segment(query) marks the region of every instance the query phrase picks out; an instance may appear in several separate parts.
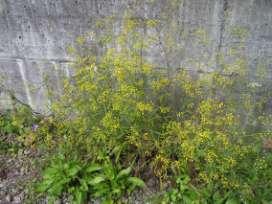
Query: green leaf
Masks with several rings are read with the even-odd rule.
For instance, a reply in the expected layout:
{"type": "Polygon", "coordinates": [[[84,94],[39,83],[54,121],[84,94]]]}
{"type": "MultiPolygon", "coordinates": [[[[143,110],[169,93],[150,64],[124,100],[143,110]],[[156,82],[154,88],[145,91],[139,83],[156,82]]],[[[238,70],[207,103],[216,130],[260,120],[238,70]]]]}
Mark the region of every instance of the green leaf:
{"type": "Polygon", "coordinates": [[[57,183],[53,185],[52,186],[52,187],[48,189],[48,193],[51,195],[55,196],[56,197],[60,196],[63,190],[63,186],[64,187],[62,183],[57,183]]]}
{"type": "Polygon", "coordinates": [[[43,174],[43,178],[46,179],[44,180],[51,179],[59,174],[59,169],[54,167],[50,167],[46,169],[45,169],[43,174]]]}
{"type": "Polygon", "coordinates": [[[70,165],[67,171],[68,176],[73,177],[81,170],[81,167],[79,165],[75,164],[71,164],[71,167],[70,165]]]}
{"type": "Polygon", "coordinates": [[[114,194],[117,196],[121,195],[122,192],[121,189],[117,188],[114,188],[112,192],[114,194]]]}
{"type": "Polygon", "coordinates": [[[114,202],[114,201],[110,199],[105,199],[107,200],[103,200],[102,203],[103,204],[113,204],[114,202]]]}
{"type": "Polygon", "coordinates": [[[96,172],[102,170],[102,167],[99,165],[94,164],[89,166],[88,166],[85,171],[85,172],[89,173],[96,172]]]}
{"type": "Polygon", "coordinates": [[[220,204],[225,203],[223,202],[227,199],[226,198],[221,196],[219,192],[217,192],[219,191],[215,192],[213,196],[213,200],[215,203],[216,204],[220,204]]]}
{"type": "Polygon", "coordinates": [[[80,184],[81,184],[80,188],[82,191],[86,191],[87,193],[88,189],[88,185],[86,181],[87,180],[81,179],[80,180],[80,184]]]}
{"type": "Polygon", "coordinates": [[[104,185],[104,183],[100,184],[98,185],[100,186],[94,186],[94,190],[95,188],[93,196],[97,198],[101,197],[105,197],[105,196],[110,194],[111,192],[111,190],[109,186],[108,185],[104,185]]]}
{"type": "Polygon", "coordinates": [[[106,180],[105,179],[105,178],[101,176],[96,176],[98,177],[95,177],[88,182],[90,185],[96,185],[106,180]]]}
{"type": "Polygon", "coordinates": [[[130,168],[132,167],[128,167],[128,168],[122,170],[118,173],[117,178],[117,179],[122,178],[128,176],[130,175],[128,174],[130,174],[132,169],[130,168]]]}
{"type": "Polygon", "coordinates": [[[115,146],[115,147],[112,151],[111,153],[115,155],[115,162],[118,162],[123,148],[123,145],[117,145],[119,146],[115,146]]]}
{"type": "Polygon", "coordinates": [[[36,190],[37,192],[42,193],[46,192],[50,187],[53,183],[53,181],[50,181],[46,180],[42,182],[38,185],[37,184],[36,190]]]}
{"type": "Polygon", "coordinates": [[[48,196],[48,204],[54,204],[57,198],[57,197],[52,196],[48,196]]]}
{"type": "Polygon", "coordinates": [[[86,203],[87,196],[87,192],[83,191],[79,190],[81,189],[76,189],[74,193],[74,203],[77,204],[81,204],[86,203]]]}
{"type": "Polygon", "coordinates": [[[136,187],[144,187],[145,185],[144,181],[139,178],[135,177],[129,177],[128,180],[128,182],[135,186],[136,187]]]}
{"type": "Polygon", "coordinates": [[[239,204],[239,201],[236,200],[238,199],[230,198],[226,201],[226,203],[224,204],[239,204]]]}

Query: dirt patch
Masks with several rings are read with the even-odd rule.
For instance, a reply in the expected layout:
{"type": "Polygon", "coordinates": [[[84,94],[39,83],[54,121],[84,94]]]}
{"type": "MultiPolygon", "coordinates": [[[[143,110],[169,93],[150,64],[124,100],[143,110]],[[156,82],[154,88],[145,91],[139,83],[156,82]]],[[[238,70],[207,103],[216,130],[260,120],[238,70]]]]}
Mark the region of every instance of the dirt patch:
{"type": "Polygon", "coordinates": [[[36,151],[32,150],[28,150],[21,148],[17,149],[18,143],[14,137],[10,136],[0,136],[0,140],[2,148],[0,152],[0,204],[25,203],[29,183],[33,181],[37,176],[37,172],[34,168],[34,162],[38,155],[36,151]]]}

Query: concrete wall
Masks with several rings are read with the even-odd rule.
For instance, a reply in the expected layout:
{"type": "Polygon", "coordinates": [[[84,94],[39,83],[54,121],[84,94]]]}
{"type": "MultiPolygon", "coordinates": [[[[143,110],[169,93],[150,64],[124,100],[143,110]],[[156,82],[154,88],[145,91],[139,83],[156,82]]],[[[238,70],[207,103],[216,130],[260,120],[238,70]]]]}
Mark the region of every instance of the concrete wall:
{"type": "MultiPolygon", "coordinates": [[[[74,60],[68,54],[66,48],[79,36],[91,31],[97,32],[94,25],[97,20],[110,16],[114,16],[120,22],[125,11],[130,10],[135,16],[153,19],[159,19],[166,24],[161,25],[159,32],[164,36],[169,34],[175,40],[174,44],[181,49],[164,51],[159,45],[153,47],[152,51],[146,55],[161,66],[171,66],[175,67],[186,66],[193,68],[195,59],[203,62],[205,68],[214,65],[215,53],[226,50],[242,42],[244,46],[242,52],[249,59],[249,63],[253,71],[259,62],[265,62],[267,69],[272,69],[272,0],[8,0],[0,0],[0,67],[1,83],[14,92],[19,99],[32,106],[37,111],[45,110],[47,105],[46,88],[44,84],[44,76],[49,76],[50,85],[56,90],[61,89],[58,82],[60,77],[59,70],[68,75],[70,74],[70,62],[74,60]],[[199,32],[205,39],[205,43],[195,39],[199,32]],[[246,38],[235,37],[235,32],[243,35],[246,30],[246,38]],[[173,33],[169,33],[171,22],[175,25],[173,33]]],[[[0,95],[2,107],[8,104],[8,100],[3,92],[0,95]]]]}

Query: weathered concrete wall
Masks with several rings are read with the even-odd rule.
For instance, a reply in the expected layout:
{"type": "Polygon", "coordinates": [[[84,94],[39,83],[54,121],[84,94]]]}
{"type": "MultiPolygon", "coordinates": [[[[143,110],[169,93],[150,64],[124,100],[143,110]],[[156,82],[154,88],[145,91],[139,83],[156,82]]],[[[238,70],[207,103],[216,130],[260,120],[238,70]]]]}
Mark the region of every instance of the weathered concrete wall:
{"type": "MultiPolygon", "coordinates": [[[[268,69],[272,69],[271,59],[272,55],[272,0],[266,0],[10,0],[0,0],[0,74],[2,78],[0,82],[13,91],[19,99],[31,105],[34,109],[39,111],[44,110],[47,104],[46,89],[43,83],[45,76],[50,76],[49,84],[58,89],[59,70],[63,70],[69,76],[69,63],[73,60],[67,53],[66,48],[79,36],[94,29],[95,20],[109,16],[115,16],[120,20],[125,10],[130,9],[135,16],[154,19],[162,19],[168,15],[175,24],[175,44],[182,49],[166,51],[157,46],[147,55],[162,66],[183,66],[194,67],[194,61],[199,60],[207,67],[214,63],[215,53],[226,50],[243,40],[234,36],[232,32],[241,33],[239,29],[235,30],[236,26],[247,31],[247,37],[243,39],[244,43],[243,53],[248,57],[250,65],[254,69],[260,61],[266,62],[268,69]],[[205,43],[195,40],[196,33],[204,33],[205,43]],[[168,2],[176,2],[169,7],[168,2]]],[[[0,96],[2,104],[8,104],[3,92],[0,96]]],[[[166,34],[169,24],[161,27],[162,32],[166,34]]]]}

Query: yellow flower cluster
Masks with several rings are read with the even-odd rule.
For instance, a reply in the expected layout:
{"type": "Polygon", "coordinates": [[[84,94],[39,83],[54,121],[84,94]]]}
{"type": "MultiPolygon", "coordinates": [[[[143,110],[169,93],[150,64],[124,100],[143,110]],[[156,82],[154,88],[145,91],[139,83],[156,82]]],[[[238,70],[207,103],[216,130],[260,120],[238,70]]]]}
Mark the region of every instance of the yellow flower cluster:
{"type": "Polygon", "coordinates": [[[101,122],[102,122],[102,125],[110,132],[108,133],[112,133],[116,132],[116,131],[120,126],[119,121],[115,118],[114,117],[112,113],[111,112],[107,112],[109,113],[106,113],[104,117],[101,122]]]}
{"type": "Polygon", "coordinates": [[[167,78],[161,78],[163,79],[156,80],[152,82],[152,88],[157,91],[159,91],[164,88],[168,86],[170,82],[167,78]]]}
{"type": "Polygon", "coordinates": [[[126,79],[126,74],[124,69],[117,67],[116,68],[114,71],[114,75],[118,81],[122,81],[126,79]]]}
{"type": "Polygon", "coordinates": [[[207,141],[208,139],[209,141],[210,136],[210,132],[206,131],[204,131],[200,133],[198,137],[199,143],[203,143],[207,141]]]}
{"type": "Polygon", "coordinates": [[[143,113],[146,112],[150,112],[154,109],[153,108],[152,104],[149,103],[139,102],[136,104],[137,109],[141,112],[143,113]]]}
{"type": "Polygon", "coordinates": [[[206,161],[209,163],[214,163],[217,158],[217,155],[211,150],[210,149],[206,155],[206,161]]]}

